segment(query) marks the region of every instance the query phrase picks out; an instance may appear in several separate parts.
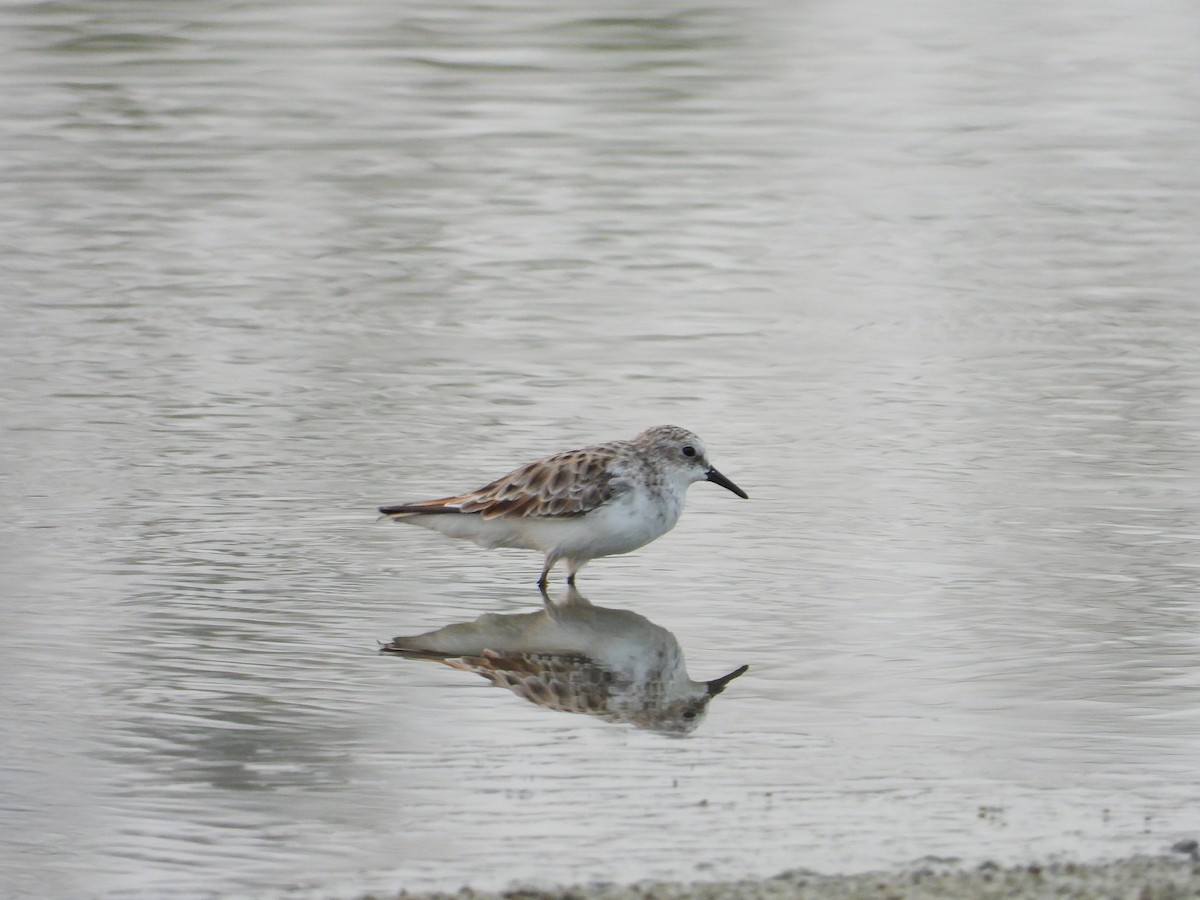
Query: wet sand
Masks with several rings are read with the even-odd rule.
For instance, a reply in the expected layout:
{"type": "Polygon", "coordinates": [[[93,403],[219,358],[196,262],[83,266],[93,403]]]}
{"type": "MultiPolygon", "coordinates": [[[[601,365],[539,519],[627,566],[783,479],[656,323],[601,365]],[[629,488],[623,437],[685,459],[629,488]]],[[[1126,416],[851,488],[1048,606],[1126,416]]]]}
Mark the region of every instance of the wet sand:
{"type": "Polygon", "coordinates": [[[952,900],[983,900],[993,898],[1071,898],[1077,900],[1181,900],[1200,897],[1200,862],[1193,846],[1190,852],[1177,852],[1164,856],[1140,856],[1114,862],[1089,864],[1062,862],[1005,867],[989,862],[970,869],[941,863],[921,864],[895,871],[834,876],[796,869],[768,879],[705,883],[645,882],[629,885],[584,885],[556,888],[512,888],[497,892],[483,892],[465,888],[455,893],[371,895],[363,900],[403,897],[407,900],[869,900],[952,900]]]}

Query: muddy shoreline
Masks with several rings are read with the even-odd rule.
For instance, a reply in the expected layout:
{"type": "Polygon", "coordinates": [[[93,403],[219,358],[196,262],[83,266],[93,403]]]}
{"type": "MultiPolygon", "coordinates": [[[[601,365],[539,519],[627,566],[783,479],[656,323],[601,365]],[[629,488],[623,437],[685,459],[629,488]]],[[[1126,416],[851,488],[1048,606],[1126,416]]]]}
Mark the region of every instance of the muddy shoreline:
{"type": "Polygon", "coordinates": [[[826,875],[804,870],[789,871],[770,878],[706,883],[642,882],[630,885],[598,884],[553,888],[515,887],[500,891],[477,891],[466,887],[454,893],[427,893],[369,894],[361,900],[618,900],[861,900],[889,898],[908,900],[979,900],[986,898],[1071,898],[1075,900],[1124,900],[1177,900],[1200,897],[1200,857],[1193,846],[1161,856],[1140,856],[1104,863],[1049,862],[1010,866],[987,863],[971,868],[942,863],[918,864],[899,870],[843,875],[826,875]]]}

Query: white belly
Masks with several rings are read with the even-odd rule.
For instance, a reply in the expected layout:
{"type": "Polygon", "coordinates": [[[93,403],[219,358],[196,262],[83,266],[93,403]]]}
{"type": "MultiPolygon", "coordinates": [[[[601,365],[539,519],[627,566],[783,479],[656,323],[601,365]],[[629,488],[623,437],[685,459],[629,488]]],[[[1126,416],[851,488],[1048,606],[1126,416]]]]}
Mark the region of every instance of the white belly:
{"type": "Polygon", "coordinates": [[[478,515],[460,514],[416,515],[399,520],[437,531],[451,537],[468,539],[483,547],[508,547],[535,550],[561,558],[584,560],[630,552],[656,539],[674,527],[682,510],[682,497],[650,495],[640,491],[631,491],[590,512],[574,517],[484,518],[478,515]]]}
{"type": "Polygon", "coordinates": [[[652,502],[651,498],[640,492],[630,492],[582,516],[558,519],[537,519],[528,521],[521,528],[531,546],[564,558],[588,559],[631,552],[665,534],[677,523],[683,503],[652,502]]]}

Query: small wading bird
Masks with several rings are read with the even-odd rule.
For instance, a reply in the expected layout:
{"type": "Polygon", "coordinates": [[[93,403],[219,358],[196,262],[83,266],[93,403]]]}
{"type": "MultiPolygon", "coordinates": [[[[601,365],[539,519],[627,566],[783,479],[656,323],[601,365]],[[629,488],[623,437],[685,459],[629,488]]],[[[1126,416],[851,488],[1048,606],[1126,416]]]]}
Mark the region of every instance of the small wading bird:
{"type": "Polygon", "coordinates": [[[615,441],[557,454],[528,464],[472,492],[447,498],[380,507],[384,517],[438,531],[451,537],[469,539],[486,548],[505,547],[538,550],[546,556],[538,584],[545,588],[552,568],[560,560],[566,560],[569,584],[574,584],[578,570],[591,559],[634,551],[670,531],[679,519],[688,487],[696,481],[709,480],[748,500],[748,495],[708,463],[704,443],[690,431],[672,426],[656,426],[627,441],[615,441]]]}

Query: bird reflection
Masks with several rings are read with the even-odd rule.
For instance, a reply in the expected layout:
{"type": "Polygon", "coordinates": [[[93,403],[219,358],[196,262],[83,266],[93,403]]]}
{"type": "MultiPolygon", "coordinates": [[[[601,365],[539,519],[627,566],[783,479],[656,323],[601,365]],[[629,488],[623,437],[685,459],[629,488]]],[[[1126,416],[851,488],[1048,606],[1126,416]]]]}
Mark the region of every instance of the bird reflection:
{"type": "Polygon", "coordinates": [[[441,662],[454,668],[474,672],[535,704],[559,711],[588,714],[608,721],[664,733],[685,734],[695,729],[703,719],[710,700],[749,668],[745,665],[709,682],[689,679],[680,645],[672,633],[632,611],[595,606],[572,587],[556,602],[543,590],[544,608],[536,612],[519,614],[486,614],[471,622],[454,624],[420,635],[396,638],[381,648],[381,652],[441,662]]]}

